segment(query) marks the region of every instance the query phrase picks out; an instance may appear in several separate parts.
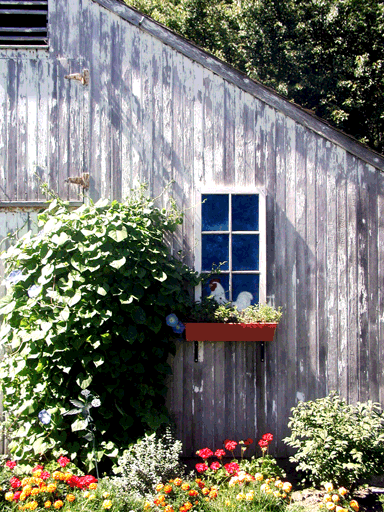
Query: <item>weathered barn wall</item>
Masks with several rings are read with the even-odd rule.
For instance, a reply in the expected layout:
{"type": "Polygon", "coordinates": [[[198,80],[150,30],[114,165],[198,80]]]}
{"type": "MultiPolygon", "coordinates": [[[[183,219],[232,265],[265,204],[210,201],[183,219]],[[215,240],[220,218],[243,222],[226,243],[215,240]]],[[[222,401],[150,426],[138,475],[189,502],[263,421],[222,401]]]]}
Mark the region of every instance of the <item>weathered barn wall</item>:
{"type": "Polygon", "coordinates": [[[51,0],[49,7],[49,51],[0,50],[0,118],[6,121],[0,125],[0,201],[35,201],[41,199],[34,171],[65,199],[78,200],[79,189],[64,182],[68,177],[90,172],[90,198],[123,199],[137,182],[148,181],[151,194],[158,195],[171,178],[175,180],[172,190],[180,207],[188,209],[185,222],[174,242],[175,251],[183,248],[191,265],[195,243],[194,221],[198,190],[203,187],[259,187],[265,191],[267,210],[267,296],[276,306],[283,305],[284,315],[273,342],[266,345],[265,362],[260,361],[260,345],[249,343],[203,343],[200,348],[200,361],[194,364],[192,344],[181,343],[173,361],[174,375],[169,394],[169,405],[175,416],[186,456],[204,446],[219,447],[224,438],[256,437],[269,430],[276,435],[275,453],[282,456],[287,452],[280,441],[287,433],[288,410],[299,401],[320,397],[335,389],[351,401],[372,399],[384,405],[383,354],[384,305],[383,294],[384,262],[384,192],[383,159],[271,93],[255,85],[223,64],[181,41],[179,52],[172,46],[177,37],[170,34],[166,45],[155,31],[166,32],[147,20],[140,24],[138,14],[111,0],[99,1],[132,19],[131,23],[92,0],[51,0]],[[90,83],[87,87],[63,77],[69,73],[81,72],[85,68],[90,70],[90,83]]]}

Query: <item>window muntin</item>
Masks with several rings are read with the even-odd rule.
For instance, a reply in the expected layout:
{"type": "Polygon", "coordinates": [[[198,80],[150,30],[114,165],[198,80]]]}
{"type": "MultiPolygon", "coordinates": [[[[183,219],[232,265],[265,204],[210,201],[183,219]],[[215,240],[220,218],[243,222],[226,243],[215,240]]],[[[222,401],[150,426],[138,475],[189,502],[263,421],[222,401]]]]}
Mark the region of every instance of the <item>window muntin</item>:
{"type": "MultiPolygon", "coordinates": [[[[265,229],[264,196],[259,192],[252,193],[236,192],[201,193],[201,242],[196,260],[198,270],[207,274],[222,262],[220,275],[212,275],[210,279],[218,278],[225,291],[225,299],[231,301],[236,301],[242,291],[250,292],[253,297],[251,303],[265,302],[265,229]]],[[[197,292],[198,297],[211,294],[208,279],[197,292]]]]}
{"type": "Polygon", "coordinates": [[[13,47],[48,47],[47,21],[48,13],[48,0],[0,0],[0,46],[13,47]]]}

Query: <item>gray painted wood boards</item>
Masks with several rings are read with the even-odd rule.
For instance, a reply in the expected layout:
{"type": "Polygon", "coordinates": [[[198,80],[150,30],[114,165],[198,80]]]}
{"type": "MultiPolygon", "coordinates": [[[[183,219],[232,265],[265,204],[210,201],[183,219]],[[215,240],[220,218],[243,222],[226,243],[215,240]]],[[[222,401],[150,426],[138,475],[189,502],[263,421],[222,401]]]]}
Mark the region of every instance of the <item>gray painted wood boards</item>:
{"type": "MultiPolygon", "coordinates": [[[[274,341],[266,345],[265,362],[261,362],[259,343],[200,343],[200,362],[193,363],[193,343],[181,343],[173,360],[174,377],[170,383],[169,408],[174,415],[186,455],[191,456],[201,447],[218,448],[224,438],[257,437],[270,430],[275,436],[274,453],[282,457],[287,452],[281,440],[287,433],[288,412],[299,401],[323,396],[335,388],[350,401],[371,399],[384,405],[384,380],[379,361],[383,358],[383,333],[384,223],[382,214],[384,199],[383,158],[370,151],[146,18],[114,0],[50,0],[49,50],[0,50],[0,201],[42,201],[35,172],[65,199],[77,200],[81,190],[64,182],[68,177],[90,172],[90,198],[124,199],[137,182],[147,181],[150,193],[157,196],[173,178],[172,192],[179,206],[186,209],[185,222],[171,244],[175,254],[183,248],[187,262],[193,264],[197,191],[203,187],[260,187],[266,193],[267,243],[267,299],[285,310],[274,341]],[[89,87],[63,77],[87,69],[91,70],[89,87]]],[[[158,201],[166,204],[168,192],[158,201]]]]}

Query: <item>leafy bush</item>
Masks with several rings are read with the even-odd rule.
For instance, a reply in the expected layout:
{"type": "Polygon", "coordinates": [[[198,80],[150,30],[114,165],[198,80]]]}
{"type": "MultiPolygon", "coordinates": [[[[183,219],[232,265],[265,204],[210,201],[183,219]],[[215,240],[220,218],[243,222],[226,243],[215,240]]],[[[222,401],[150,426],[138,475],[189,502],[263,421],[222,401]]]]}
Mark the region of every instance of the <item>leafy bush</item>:
{"type": "Polygon", "coordinates": [[[156,484],[163,483],[172,478],[179,476],[183,476],[184,470],[180,462],[180,456],[182,449],[182,443],[174,438],[172,432],[168,426],[163,435],[154,433],[150,435],[147,434],[136,443],[129,447],[118,460],[118,466],[113,469],[118,476],[112,479],[113,483],[119,490],[122,495],[128,496],[133,494],[139,497],[153,496],[156,484]]]}
{"type": "Polygon", "coordinates": [[[188,289],[198,283],[197,274],[170,255],[164,235],[172,234],[182,222],[182,215],[172,202],[169,210],[156,208],[153,201],[141,190],[136,192],[124,203],[102,201],[70,211],[64,203],[54,200],[46,211],[39,215],[40,232],[36,237],[29,232],[5,253],[8,292],[0,305],[4,320],[0,335],[0,344],[4,346],[7,354],[0,365],[0,377],[12,440],[9,446],[14,457],[26,460],[39,453],[52,451],[54,456],[61,455],[64,446],[74,462],[83,463],[88,471],[93,467],[92,440],[78,436],[81,424],[71,429],[67,419],[61,414],[71,408],[69,401],[89,386],[102,403],[94,416],[98,445],[97,459],[117,455],[117,447],[122,450],[147,431],[155,429],[169,421],[165,403],[165,380],[170,371],[166,358],[174,348],[164,318],[173,311],[181,311],[190,301],[188,289]],[[38,422],[38,412],[45,409],[52,419],[48,425],[38,422]]]}
{"type": "Polygon", "coordinates": [[[326,482],[331,482],[336,485],[352,485],[360,478],[367,478],[375,474],[381,474],[384,462],[384,414],[379,405],[370,401],[353,405],[349,405],[335,393],[331,393],[328,397],[322,398],[315,401],[301,402],[294,408],[288,425],[292,431],[291,436],[284,439],[285,443],[298,450],[290,460],[298,463],[297,468],[305,472],[307,480],[315,485],[326,482]]]}

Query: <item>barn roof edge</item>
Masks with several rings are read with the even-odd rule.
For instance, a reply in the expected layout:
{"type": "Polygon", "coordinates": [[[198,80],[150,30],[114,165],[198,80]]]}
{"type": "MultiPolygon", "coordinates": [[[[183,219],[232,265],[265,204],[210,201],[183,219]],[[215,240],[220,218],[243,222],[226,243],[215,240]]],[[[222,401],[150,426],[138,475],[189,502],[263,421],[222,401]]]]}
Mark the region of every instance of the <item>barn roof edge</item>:
{"type": "Polygon", "coordinates": [[[348,152],[383,172],[384,172],[384,156],[358,141],[353,137],[332,126],[328,122],[305,109],[299,105],[288,100],[274,90],[252,79],[242,72],[199,47],[192,42],[132,7],[127,5],[123,0],[91,0],[109,10],[120,17],[150,34],[184,55],[200,64],[214,73],[264,102],[273,108],[283,113],[295,121],[343,148],[348,152]]]}

